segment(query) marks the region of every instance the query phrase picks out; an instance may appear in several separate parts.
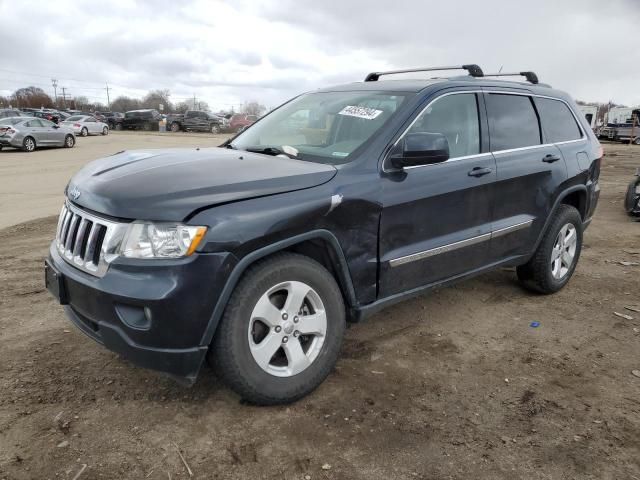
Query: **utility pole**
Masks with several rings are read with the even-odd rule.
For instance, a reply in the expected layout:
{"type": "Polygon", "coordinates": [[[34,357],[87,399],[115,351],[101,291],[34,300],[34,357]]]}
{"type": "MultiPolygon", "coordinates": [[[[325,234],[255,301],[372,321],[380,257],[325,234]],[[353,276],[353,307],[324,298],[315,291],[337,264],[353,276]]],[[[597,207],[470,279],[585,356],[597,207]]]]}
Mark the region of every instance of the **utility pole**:
{"type": "Polygon", "coordinates": [[[66,87],[61,87],[62,91],[63,103],[63,108],[66,108],[66,87]]]}
{"type": "Polygon", "coordinates": [[[57,79],[53,78],[55,79],[52,79],[52,83],[54,90],[55,104],[57,108],[57,79]]]}
{"type": "Polygon", "coordinates": [[[636,114],[633,114],[633,110],[632,113],[632,121],[631,132],[630,136],[629,145],[632,145],[634,141],[635,133],[635,128],[638,118],[636,114]]]}
{"type": "Polygon", "coordinates": [[[193,109],[196,110],[196,96],[194,92],[193,103],[193,109]]]}
{"type": "Polygon", "coordinates": [[[106,84],[106,89],[105,87],[107,98],[107,110],[110,110],[110,98],[109,93],[110,87],[109,89],[108,83],[104,83],[106,84]]]}

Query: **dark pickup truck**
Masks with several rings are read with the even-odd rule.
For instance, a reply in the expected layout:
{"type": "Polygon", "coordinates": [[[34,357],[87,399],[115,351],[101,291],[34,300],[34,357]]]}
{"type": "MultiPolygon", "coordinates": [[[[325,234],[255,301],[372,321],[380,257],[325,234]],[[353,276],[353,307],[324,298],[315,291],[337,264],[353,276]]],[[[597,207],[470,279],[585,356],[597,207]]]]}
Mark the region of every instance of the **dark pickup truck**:
{"type": "MultiPolygon", "coordinates": [[[[260,404],[289,403],[312,391],[331,373],[338,358],[347,322],[358,321],[396,302],[501,267],[514,267],[524,288],[548,295],[567,285],[580,258],[584,229],[589,225],[598,201],[602,148],[570,96],[540,83],[528,72],[529,83],[486,78],[476,65],[464,66],[470,75],[426,80],[377,81],[385,72],[372,72],[365,81],[303,94],[277,108],[219,148],[152,149],[122,152],[89,163],[71,179],[45,268],[46,284],[77,328],[107,348],[136,363],[193,383],[206,357],[225,381],[246,400],[260,404]]],[[[573,302],[571,292],[553,302],[573,302]]]]}
{"type": "Polygon", "coordinates": [[[174,132],[183,131],[205,131],[213,133],[218,133],[223,129],[222,120],[216,116],[204,111],[188,110],[183,114],[167,115],[167,125],[170,131],[174,132]]]}
{"type": "Polygon", "coordinates": [[[126,112],[121,123],[122,129],[129,129],[150,131],[159,129],[159,122],[162,118],[159,112],[154,109],[146,109],[142,110],[135,110],[126,112]]]}
{"type": "Polygon", "coordinates": [[[122,130],[122,123],[124,119],[124,115],[119,112],[103,111],[105,112],[96,112],[103,116],[104,118],[103,122],[108,124],[109,128],[113,130],[122,130]]]}

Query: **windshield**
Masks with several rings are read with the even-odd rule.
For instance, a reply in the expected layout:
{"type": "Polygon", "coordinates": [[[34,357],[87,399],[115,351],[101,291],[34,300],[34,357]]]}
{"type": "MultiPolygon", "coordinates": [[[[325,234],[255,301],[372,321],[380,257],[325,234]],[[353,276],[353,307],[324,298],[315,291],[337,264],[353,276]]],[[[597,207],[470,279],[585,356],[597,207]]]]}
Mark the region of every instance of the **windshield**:
{"type": "Polygon", "coordinates": [[[322,92],[303,95],[284,105],[264,118],[233,140],[231,147],[243,150],[248,149],[254,151],[273,149],[264,153],[272,153],[282,151],[295,158],[331,164],[337,164],[349,162],[353,153],[379,130],[387,122],[406,99],[406,95],[391,94],[387,92],[363,91],[349,92],[322,92]]]}

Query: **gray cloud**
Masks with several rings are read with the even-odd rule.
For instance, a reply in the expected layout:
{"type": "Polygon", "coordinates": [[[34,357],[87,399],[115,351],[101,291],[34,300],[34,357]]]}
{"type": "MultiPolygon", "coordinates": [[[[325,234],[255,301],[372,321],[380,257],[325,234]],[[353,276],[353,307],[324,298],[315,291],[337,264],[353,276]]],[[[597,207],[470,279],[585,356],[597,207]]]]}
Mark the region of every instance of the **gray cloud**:
{"type": "Polygon", "coordinates": [[[579,99],[640,104],[640,51],[635,40],[640,19],[640,4],[635,0],[540,0],[536,2],[487,0],[455,0],[446,3],[412,0],[378,3],[366,0],[320,2],[308,0],[273,0],[260,3],[239,0],[232,4],[208,0],[136,2],[82,3],[81,8],[72,0],[49,2],[0,2],[0,44],[12,46],[3,50],[0,72],[0,93],[28,84],[47,87],[53,75],[73,93],[99,100],[105,96],[103,85],[108,81],[113,89],[112,94],[142,95],[150,89],[169,88],[175,100],[196,95],[217,108],[256,98],[271,107],[300,92],[333,84],[361,80],[369,70],[424,65],[478,63],[487,71],[533,69],[542,80],[564,89],[579,99]]]}

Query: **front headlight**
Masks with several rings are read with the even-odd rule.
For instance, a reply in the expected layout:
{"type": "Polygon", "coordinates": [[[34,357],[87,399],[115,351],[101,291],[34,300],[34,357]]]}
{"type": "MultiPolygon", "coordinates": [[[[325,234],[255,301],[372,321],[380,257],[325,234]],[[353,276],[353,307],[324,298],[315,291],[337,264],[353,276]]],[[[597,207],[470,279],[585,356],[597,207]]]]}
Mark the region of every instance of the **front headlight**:
{"type": "Polygon", "coordinates": [[[134,222],[130,224],[124,236],[120,249],[120,255],[130,258],[177,258],[191,255],[196,249],[205,235],[207,228],[202,226],[191,226],[178,224],[134,222]]]}

